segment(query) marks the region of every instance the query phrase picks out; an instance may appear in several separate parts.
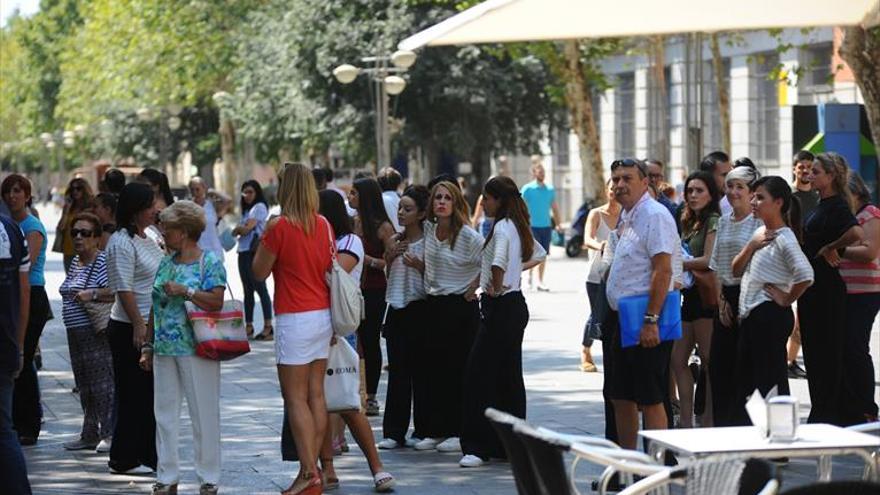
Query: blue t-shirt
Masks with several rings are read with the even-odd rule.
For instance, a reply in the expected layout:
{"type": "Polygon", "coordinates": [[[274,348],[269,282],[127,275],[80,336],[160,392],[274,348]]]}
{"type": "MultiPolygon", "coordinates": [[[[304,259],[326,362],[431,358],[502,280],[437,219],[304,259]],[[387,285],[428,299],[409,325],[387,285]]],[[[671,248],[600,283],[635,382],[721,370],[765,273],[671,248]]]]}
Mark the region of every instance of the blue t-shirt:
{"type": "Polygon", "coordinates": [[[26,237],[30,232],[39,232],[43,238],[43,242],[36,259],[32,261],[29,277],[30,286],[45,286],[44,268],[46,256],[47,245],[48,243],[46,230],[41,221],[30,214],[19,224],[26,237]]]}
{"type": "Polygon", "coordinates": [[[540,184],[536,181],[532,181],[522,187],[521,192],[523,199],[527,206],[531,220],[531,227],[542,228],[552,227],[551,218],[551,207],[555,200],[555,192],[552,186],[547,184],[540,184]]]}

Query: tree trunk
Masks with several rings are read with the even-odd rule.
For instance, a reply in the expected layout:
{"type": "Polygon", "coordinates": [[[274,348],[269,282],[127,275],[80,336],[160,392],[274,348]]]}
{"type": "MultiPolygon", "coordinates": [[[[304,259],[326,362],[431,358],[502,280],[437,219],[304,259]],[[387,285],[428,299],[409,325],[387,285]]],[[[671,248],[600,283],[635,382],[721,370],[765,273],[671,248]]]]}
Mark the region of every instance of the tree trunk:
{"type": "Polygon", "coordinates": [[[857,84],[863,97],[871,134],[878,157],[878,163],[880,163],[880,26],[867,30],[859,26],[844,28],[844,39],[839,51],[840,55],[852,70],[857,84]]]}
{"type": "Polygon", "coordinates": [[[569,40],[564,43],[565,67],[565,97],[570,116],[571,126],[578,137],[582,170],[583,191],[584,199],[593,200],[601,196],[604,189],[604,169],[601,155],[600,140],[593,111],[591,87],[585,76],[585,72],[581,57],[579,41],[575,40],[569,40]]]}
{"type": "Polygon", "coordinates": [[[238,176],[237,175],[237,167],[235,154],[236,134],[234,126],[230,119],[226,118],[221,115],[220,121],[219,132],[221,140],[221,153],[223,164],[223,176],[220,182],[225,193],[232,197],[237,197],[237,193],[236,189],[238,176]]]}
{"type": "Polygon", "coordinates": [[[730,117],[730,101],[727,87],[724,80],[724,71],[717,31],[710,36],[710,47],[712,55],[713,71],[716,84],[718,106],[723,150],[728,154],[732,153],[730,117]]]}
{"type": "Polygon", "coordinates": [[[648,38],[651,69],[651,75],[653,82],[653,87],[651,93],[651,107],[653,111],[651,116],[652,126],[658,130],[659,136],[652,136],[658,139],[650,144],[649,155],[666,163],[669,159],[669,130],[667,126],[667,116],[669,111],[665,69],[665,36],[653,36],[648,38]]]}

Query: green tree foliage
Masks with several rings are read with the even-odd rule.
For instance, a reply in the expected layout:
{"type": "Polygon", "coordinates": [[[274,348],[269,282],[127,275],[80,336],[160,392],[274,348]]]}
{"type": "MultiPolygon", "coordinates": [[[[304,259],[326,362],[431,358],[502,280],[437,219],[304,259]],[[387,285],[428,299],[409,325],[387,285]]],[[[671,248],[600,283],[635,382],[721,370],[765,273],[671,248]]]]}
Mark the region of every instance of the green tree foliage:
{"type": "MultiPolygon", "coordinates": [[[[230,104],[243,133],[268,146],[263,150],[268,156],[284,149],[295,152],[326,148],[332,142],[353,160],[362,161],[374,157],[372,99],[367,78],[362,75],[352,85],[340,85],[332,76],[333,68],[345,62],[361,66],[360,57],[391,54],[400,40],[455,13],[454,6],[415,3],[399,0],[274,1],[266,9],[251,16],[241,38],[238,69],[232,77],[238,92],[230,104]]],[[[485,47],[429,48],[420,52],[418,60],[405,76],[408,82],[405,92],[392,100],[392,115],[405,123],[395,140],[397,152],[417,143],[427,150],[429,160],[435,160],[442,150],[471,161],[484,162],[494,150],[534,151],[544,126],[556,122],[555,107],[546,91],[550,74],[538,57],[513,57],[485,47]]]]}

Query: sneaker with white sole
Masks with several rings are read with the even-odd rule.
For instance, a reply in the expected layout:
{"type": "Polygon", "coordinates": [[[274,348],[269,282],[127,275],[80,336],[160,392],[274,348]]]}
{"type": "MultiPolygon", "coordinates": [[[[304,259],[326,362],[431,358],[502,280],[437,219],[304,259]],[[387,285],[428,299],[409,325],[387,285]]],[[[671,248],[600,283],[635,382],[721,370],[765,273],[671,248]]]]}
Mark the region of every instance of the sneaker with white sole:
{"type": "Polygon", "coordinates": [[[385,438],[376,444],[377,448],[383,450],[391,450],[400,447],[400,444],[396,440],[389,438],[385,438]]]}
{"type": "Polygon", "coordinates": [[[459,462],[460,466],[465,468],[478,467],[482,466],[485,462],[483,459],[475,455],[468,454],[463,456],[459,462]]]}
{"type": "Polygon", "coordinates": [[[461,452],[461,448],[460,441],[458,437],[450,437],[436,446],[436,450],[439,452],[461,452]]]}
{"type": "Polygon", "coordinates": [[[98,453],[106,453],[111,450],[112,442],[113,441],[109,438],[105,439],[102,439],[98,444],[94,450],[98,453]]]}
{"type": "Polygon", "coordinates": [[[155,472],[152,468],[144,465],[140,465],[133,468],[126,470],[119,470],[112,468],[110,470],[111,474],[124,475],[147,475],[151,474],[155,472]]]}
{"type": "Polygon", "coordinates": [[[413,437],[405,439],[405,446],[408,448],[414,448],[415,446],[421,439],[413,437]]]}
{"type": "Polygon", "coordinates": [[[415,450],[420,451],[435,450],[439,444],[445,440],[445,438],[424,438],[416,443],[413,447],[415,450]]]}

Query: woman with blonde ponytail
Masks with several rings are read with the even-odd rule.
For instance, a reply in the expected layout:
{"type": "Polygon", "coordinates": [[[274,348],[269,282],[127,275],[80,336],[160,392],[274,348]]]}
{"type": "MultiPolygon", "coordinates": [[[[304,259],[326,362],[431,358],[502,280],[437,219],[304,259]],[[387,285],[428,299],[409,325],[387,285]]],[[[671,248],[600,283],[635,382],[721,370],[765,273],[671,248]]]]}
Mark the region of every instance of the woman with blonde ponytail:
{"type": "Polygon", "coordinates": [[[508,177],[499,176],[489,180],[483,190],[483,206],[487,215],[495,220],[483,246],[480,278],[481,296],[481,323],[465,369],[465,387],[461,442],[463,456],[460,461],[461,467],[478,467],[491,457],[504,458],[505,453],[500,441],[484,416],[486,407],[494,407],[524,419],[526,411],[526,396],[522,373],[522,341],[529,318],[528,307],[520,289],[521,272],[542,262],[547,252],[533,239],[527,208],[515,183],[508,177]]]}
{"type": "Polygon", "coordinates": [[[815,271],[815,283],[804,292],[798,307],[805,366],[808,370],[808,382],[812,407],[808,421],[812,423],[844,424],[845,420],[839,394],[841,387],[844,334],[846,326],[846,285],[839,272],[840,254],[844,248],[862,240],[863,232],[852,212],[852,197],[847,185],[849,169],[843,157],[834,153],[821,153],[813,160],[810,182],[820,195],[820,203],[805,221],[803,236],[803,249],[815,271]]]}

